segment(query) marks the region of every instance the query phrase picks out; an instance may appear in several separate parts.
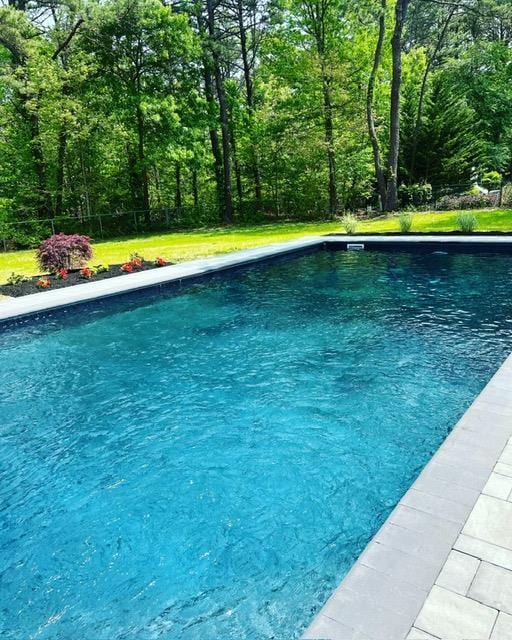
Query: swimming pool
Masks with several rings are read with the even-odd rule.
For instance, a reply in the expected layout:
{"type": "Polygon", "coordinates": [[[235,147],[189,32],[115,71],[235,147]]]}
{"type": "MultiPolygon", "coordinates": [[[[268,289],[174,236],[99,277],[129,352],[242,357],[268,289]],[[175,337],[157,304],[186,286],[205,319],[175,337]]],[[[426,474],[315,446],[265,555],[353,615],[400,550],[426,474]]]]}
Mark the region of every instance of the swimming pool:
{"type": "Polygon", "coordinates": [[[0,625],[4,638],[173,639],[192,640],[297,638],[468,405],[510,351],[512,343],[511,257],[503,254],[352,252],[320,252],[195,285],[183,294],[113,314],[91,314],[87,322],[55,319],[3,333],[0,339],[1,466],[0,565],[2,603],[0,625]]]}

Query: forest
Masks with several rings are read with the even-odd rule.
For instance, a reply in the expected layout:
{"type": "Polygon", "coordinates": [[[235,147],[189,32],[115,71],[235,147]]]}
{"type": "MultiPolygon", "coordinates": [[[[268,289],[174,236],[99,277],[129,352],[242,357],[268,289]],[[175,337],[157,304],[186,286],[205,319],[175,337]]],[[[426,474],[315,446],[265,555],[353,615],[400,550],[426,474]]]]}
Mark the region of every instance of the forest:
{"type": "Polygon", "coordinates": [[[0,7],[0,222],[19,246],[30,245],[41,221],[132,214],[136,225],[149,224],[163,215],[185,226],[216,225],[280,217],[307,220],[370,207],[390,211],[428,199],[433,194],[466,193],[477,181],[493,189],[512,177],[512,3],[508,0],[227,0],[9,0],[0,7]]]}

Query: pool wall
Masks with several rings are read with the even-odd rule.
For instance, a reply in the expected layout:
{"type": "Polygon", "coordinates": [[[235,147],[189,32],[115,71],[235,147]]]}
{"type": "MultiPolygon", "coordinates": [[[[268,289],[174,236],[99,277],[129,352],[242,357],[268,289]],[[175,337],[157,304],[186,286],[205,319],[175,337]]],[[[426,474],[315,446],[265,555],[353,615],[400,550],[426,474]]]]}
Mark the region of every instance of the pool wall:
{"type": "MultiPolygon", "coordinates": [[[[304,640],[349,640],[353,639],[394,640],[430,636],[413,635],[412,626],[512,433],[512,355],[501,367],[471,406],[398,504],[304,634],[304,640]]],[[[243,251],[53,291],[38,293],[0,303],[0,329],[26,322],[37,322],[39,318],[54,314],[58,315],[70,308],[81,310],[106,300],[107,305],[126,296],[143,297],[159,296],[164,290],[178,290],[188,284],[227,270],[231,271],[292,254],[309,252],[324,248],[345,249],[349,243],[362,243],[368,248],[412,250],[512,250],[512,239],[498,236],[332,236],[307,238],[265,247],[243,251]]]]}

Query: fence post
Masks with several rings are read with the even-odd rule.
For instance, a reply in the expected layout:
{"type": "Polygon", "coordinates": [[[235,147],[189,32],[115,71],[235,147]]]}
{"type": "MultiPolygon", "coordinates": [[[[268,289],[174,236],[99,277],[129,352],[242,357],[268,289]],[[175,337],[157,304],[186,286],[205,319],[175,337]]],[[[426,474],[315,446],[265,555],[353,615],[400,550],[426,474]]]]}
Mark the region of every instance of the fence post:
{"type": "Polygon", "coordinates": [[[135,228],[136,232],[138,230],[138,226],[137,213],[135,210],[133,213],[135,228]]]}
{"type": "Polygon", "coordinates": [[[99,219],[100,233],[102,239],[104,236],[103,232],[102,219],[101,215],[100,213],[98,217],[99,219]]]}
{"type": "Polygon", "coordinates": [[[55,235],[55,228],[53,219],[51,219],[51,225],[52,231],[52,235],[55,235]]]}

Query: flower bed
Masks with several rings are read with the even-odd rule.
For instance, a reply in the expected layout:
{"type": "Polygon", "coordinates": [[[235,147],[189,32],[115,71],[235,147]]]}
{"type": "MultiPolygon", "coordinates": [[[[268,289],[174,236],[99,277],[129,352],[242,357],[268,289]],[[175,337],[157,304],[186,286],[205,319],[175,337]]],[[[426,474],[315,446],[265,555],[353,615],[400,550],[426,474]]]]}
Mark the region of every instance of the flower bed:
{"type": "Polygon", "coordinates": [[[126,263],[106,266],[88,267],[70,270],[60,269],[54,274],[39,275],[28,278],[14,274],[11,276],[9,284],[0,285],[0,295],[15,297],[72,286],[85,283],[152,269],[172,264],[159,257],[154,261],[145,261],[138,256],[134,256],[126,263]]]}

